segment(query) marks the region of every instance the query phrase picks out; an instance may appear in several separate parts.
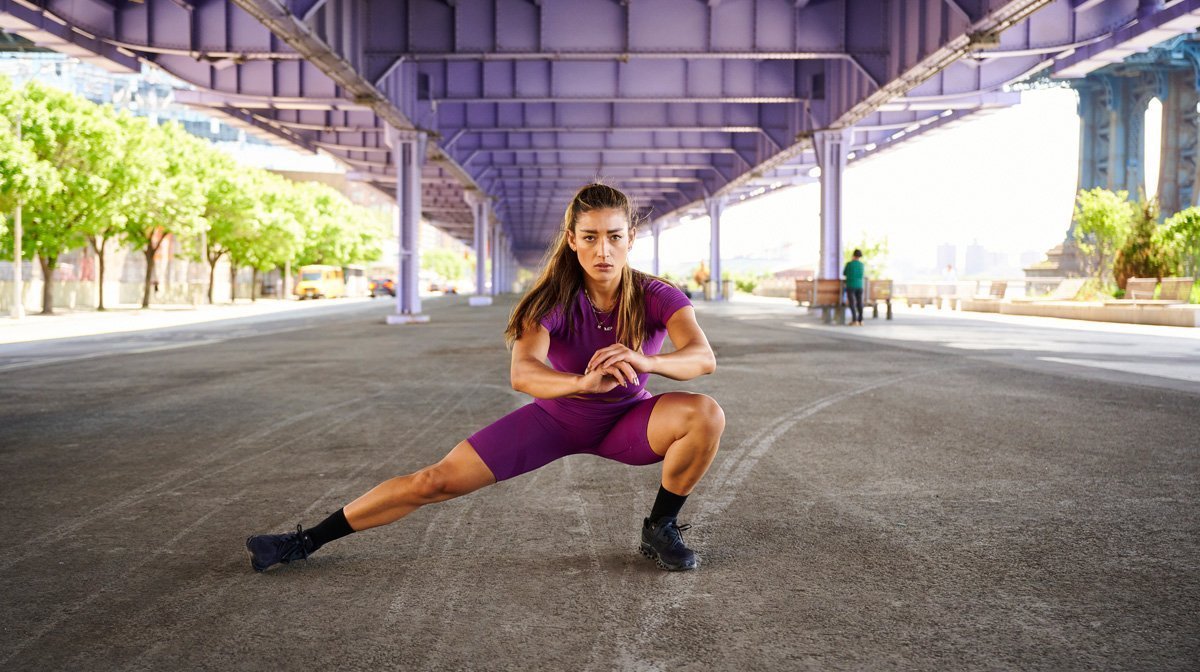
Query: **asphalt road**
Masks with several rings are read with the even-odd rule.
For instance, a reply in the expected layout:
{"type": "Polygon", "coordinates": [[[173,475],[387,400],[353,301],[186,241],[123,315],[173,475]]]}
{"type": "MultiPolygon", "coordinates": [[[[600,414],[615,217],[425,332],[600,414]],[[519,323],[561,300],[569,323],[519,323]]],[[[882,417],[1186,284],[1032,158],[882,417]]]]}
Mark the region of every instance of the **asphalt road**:
{"type": "MultiPolygon", "coordinates": [[[[459,298],[428,301],[431,324],[391,328],[382,323],[389,306],[365,304],[302,321],[206,326],[0,349],[0,571],[0,669],[741,670],[818,669],[1195,669],[1200,654],[1200,394],[1188,380],[1042,360],[1035,347],[1004,348],[1003,336],[980,330],[982,349],[826,328],[778,306],[700,306],[701,321],[718,353],[718,372],[689,384],[653,379],[651,389],[707,392],[723,404],[728,422],[721,453],[681,515],[704,566],[692,573],[664,573],[636,553],[638,529],[657,489],[658,473],[579,455],[473,495],[422,510],[393,526],[350,536],[303,562],[263,574],[251,572],[241,546],[247,534],[313,524],[377,482],[431,463],[469,433],[527,401],[507,387],[508,356],[500,331],[511,302],[471,309],[459,298]]],[[[892,327],[919,326],[920,318],[900,315],[892,327]]],[[[951,341],[973,343],[969,325],[951,341]]]]}

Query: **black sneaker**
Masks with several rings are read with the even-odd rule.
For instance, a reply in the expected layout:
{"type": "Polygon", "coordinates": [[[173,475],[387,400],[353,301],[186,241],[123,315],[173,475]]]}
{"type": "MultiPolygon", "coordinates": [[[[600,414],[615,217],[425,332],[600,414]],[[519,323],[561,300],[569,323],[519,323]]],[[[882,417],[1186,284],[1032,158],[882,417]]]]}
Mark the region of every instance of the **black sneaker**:
{"type": "Polygon", "coordinates": [[[665,517],[653,525],[647,517],[643,524],[640,551],[646,557],[655,559],[659,568],[670,571],[678,571],[696,569],[699,565],[699,557],[691,550],[687,548],[682,539],[681,532],[690,528],[690,525],[679,526],[674,517],[665,517]]]}
{"type": "Polygon", "coordinates": [[[261,572],[276,564],[282,563],[286,564],[299,559],[306,559],[312,551],[312,541],[302,527],[298,524],[295,532],[280,534],[251,536],[246,541],[246,549],[251,561],[252,566],[255,571],[261,572]]]}

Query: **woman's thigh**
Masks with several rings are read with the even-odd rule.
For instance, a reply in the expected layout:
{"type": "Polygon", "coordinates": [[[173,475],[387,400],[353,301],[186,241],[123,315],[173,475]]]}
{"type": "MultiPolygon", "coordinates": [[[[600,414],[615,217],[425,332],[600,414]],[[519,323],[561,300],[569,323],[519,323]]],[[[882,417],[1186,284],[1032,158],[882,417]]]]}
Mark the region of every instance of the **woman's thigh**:
{"type": "Polygon", "coordinates": [[[668,393],[647,399],[633,406],[616,422],[595,451],[596,455],[631,465],[642,465],[653,464],[661,461],[670,442],[658,448],[652,436],[655,417],[660,417],[658,424],[661,424],[662,408],[669,408],[672,404],[672,397],[680,393],[668,393]]]}
{"type": "Polygon", "coordinates": [[[567,455],[579,452],[572,437],[549,413],[535,404],[529,404],[505,416],[470,436],[467,441],[494,476],[498,482],[535,470],[567,455]]]}

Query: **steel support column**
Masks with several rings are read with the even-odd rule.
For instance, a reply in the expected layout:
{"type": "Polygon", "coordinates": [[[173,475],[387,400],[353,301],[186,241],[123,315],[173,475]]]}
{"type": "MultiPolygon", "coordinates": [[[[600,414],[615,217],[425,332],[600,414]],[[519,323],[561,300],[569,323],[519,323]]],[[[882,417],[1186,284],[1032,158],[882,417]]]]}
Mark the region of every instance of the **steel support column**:
{"type": "Polygon", "coordinates": [[[705,200],[710,219],[710,280],[712,288],[708,299],[716,301],[723,300],[721,276],[720,227],[720,218],[725,206],[725,198],[716,197],[705,200]]]}
{"type": "Polygon", "coordinates": [[[488,228],[490,216],[486,194],[473,190],[466,190],[464,194],[464,198],[470,206],[474,221],[474,239],[476,292],[469,300],[470,306],[484,306],[491,305],[492,299],[488,290],[486,267],[488,248],[488,228]]]}
{"type": "Polygon", "coordinates": [[[1180,71],[1169,74],[1168,97],[1163,101],[1162,148],[1157,194],[1162,214],[1168,217],[1177,212],[1200,203],[1200,189],[1196,188],[1200,180],[1200,164],[1197,160],[1197,153],[1200,142],[1200,119],[1197,114],[1197,108],[1200,103],[1200,93],[1197,89],[1198,78],[1195,71],[1180,71]]]}
{"type": "Polygon", "coordinates": [[[652,273],[657,276],[661,275],[660,266],[660,242],[662,231],[662,224],[657,222],[652,226],[653,238],[653,258],[652,273]]]}
{"type": "Polygon", "coordinates": [[[396,196],[399,208],[399,262],[396,297],[396,313],[387,317],[387,324],[402,324],[429,321],[429,316],[420,314],[419,279],[420,256],[419,247],[419,232],[421,212],[421,180],[422,164],[426,149],[426,134],[417,132],[397,131],[389,128],[389,137],[397,169],[396,196]]]}
{"type": "Polygon", "coordinates": [[[841,277],[842,254],[842,188],[845,166],[852,139],[852,128],[816,133],[814,139],[814,147],[820,172],[821,202],[821,231],[819,279],[837,279],[841,277]]]}
{"type": "Polygon", "coordinates": [[[502,265],[501,262],[503,254],[501,247],[503,238],[503,234],[499,226],[492,228],[492,240],[490,248],[491,270],[491,278],[490,295],[494,296],[500,293],[502,265]]]}

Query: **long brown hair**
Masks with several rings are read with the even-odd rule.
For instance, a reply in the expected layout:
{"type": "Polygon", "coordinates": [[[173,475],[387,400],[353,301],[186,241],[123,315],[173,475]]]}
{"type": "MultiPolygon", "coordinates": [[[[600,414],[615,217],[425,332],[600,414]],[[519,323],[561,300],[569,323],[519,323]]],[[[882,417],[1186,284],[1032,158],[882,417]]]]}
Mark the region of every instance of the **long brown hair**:
{"type": "MultiPolygon", "coordinates": [[[[623,212],[628,223],[629,238],[633,239],[640,223],[634,203],[628,196],[616,188],[600,183],[593,183],[580,188],[565,211],[562,227],[555,242],[546,252],[541,275],[512,312],[505,333],[507,342],[511,344],[530,329],[536,329],[541,319],[556,308],[562,309],[566,330],[573,330],[573,306],[584,284],[584,271],[568,242],[569,236],[574,234],[579,215],[596,210],[615,209],[623,212]]],[[[645,307],[644,286],[647,281],[662,279],[632,269],[627,262],[622,270],[614,311],[616,318],[616,341],[634,350],[639,349],[645,337],[645,307]]]]}

